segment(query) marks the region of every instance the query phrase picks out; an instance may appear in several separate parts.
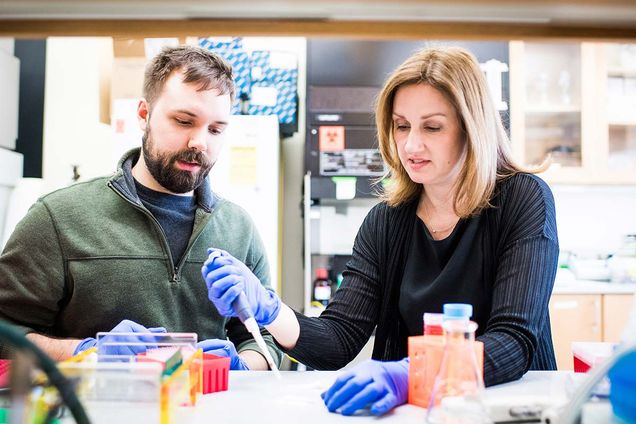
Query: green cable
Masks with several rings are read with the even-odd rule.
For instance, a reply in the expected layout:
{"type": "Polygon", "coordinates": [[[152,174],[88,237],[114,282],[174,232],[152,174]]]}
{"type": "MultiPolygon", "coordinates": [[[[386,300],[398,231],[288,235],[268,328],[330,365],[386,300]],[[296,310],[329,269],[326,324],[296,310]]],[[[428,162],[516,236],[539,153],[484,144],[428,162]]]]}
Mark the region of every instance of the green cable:
{"type": "Polygon", "coordinates": [[[6,341],[17,348],[26,350],[32,352],[35,356],[41,368],[46,374],[50,381],[59,391],[60,395],[72,414],[77,424],[90,424],[90,421],[84,409],[76,395],[72,386],[68,380],[61,374],[53,360],[49,358],[46,354],[11,325],[0,319],[0,340],[6,341]]]}

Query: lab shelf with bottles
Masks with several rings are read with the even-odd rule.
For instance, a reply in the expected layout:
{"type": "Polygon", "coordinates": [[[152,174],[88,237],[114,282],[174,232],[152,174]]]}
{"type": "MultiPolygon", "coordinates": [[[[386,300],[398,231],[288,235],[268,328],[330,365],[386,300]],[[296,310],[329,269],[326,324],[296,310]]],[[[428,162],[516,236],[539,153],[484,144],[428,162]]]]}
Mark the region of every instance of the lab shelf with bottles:
{"type": "Polygon", "coordinates": [[[355,197],[351,199],[313,198],[307,193],[313,193],[312,189],[313,179],[309,173],[304,177],[304,191],[305,195],[303,199],[304,227],[304,313],[309,316],[318,316],[329,301],[325,293],[329,291],[330,298],[339,286],[342,272],[351,255],[353,244],[359,228],[370,209],[380,201],[376,198],[363,198],[355,197]],[[320,278],[323,272],[327,273],[326,278],[320,278]],[[329,280],[328,284],[319,280],[329,280]]]}
{"type": "Polygon", "coordinates": [[[589,52],[587,47],[579,43],[527,43],[514,41],[510,43],[511,131],[513,151],[517,160],[526,165],[539,165],[550,155],[556,168],[566,169],[570,172],[582,172],[586,161],[586,136],[583,103],[588,94],[587,88],[582,82],[585,70],[582,64],[589,52]]]}
{"type": "Polygon", "coordinates": [[[550,156],[551,166],[540,176],[552,183],[597,184],[636,184],[636,44],[575,42],[563,43],[511,41],[510,46],[510,109],[511,135],[513,154],[518,161],[527,166],[538,165],[550,156]]]}

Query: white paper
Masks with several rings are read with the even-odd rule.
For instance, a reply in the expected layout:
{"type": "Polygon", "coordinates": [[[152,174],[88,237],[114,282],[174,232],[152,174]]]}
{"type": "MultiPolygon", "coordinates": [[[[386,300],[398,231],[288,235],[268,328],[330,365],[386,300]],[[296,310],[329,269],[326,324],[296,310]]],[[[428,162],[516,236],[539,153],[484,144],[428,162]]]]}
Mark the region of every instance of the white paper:
{"type": "Polygon", "coordinates": [[[347,178],[345,179],[335,179],[334,181],[336,185],[336,199],[343,200],[347,200],[355,198],[356,188],[356,178],[347,178]]]}
{"type": "Polygon", "coordinates": [[[295,54],[287,52],[275,52],[271,51],[269,58],[269,64],[271,68],[284,69],[297,69],[297,59],[295,54]]]}
{"type": "Polygon", "coordinates": [[[251,99],[250,101],[252,105],[265,106],[273,107],[276,105],[277,99],[278,90],[274,87],[254,86],[251,91],[251,99]]]}

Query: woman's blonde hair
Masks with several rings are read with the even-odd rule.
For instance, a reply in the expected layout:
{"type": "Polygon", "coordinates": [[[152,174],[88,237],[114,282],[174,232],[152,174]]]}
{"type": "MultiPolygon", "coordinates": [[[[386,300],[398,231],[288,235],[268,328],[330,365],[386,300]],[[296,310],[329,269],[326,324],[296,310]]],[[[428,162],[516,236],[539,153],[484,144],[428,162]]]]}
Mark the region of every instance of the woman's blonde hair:
{"type": "Polygon", "coordinates": [[[391,180],[384,188],[383,198],[389,205],[396,206],[413,199],[421,193],[422,185],[412,181],[400,161],[393,134],[393,105],[396,91],[403,86],[422,83],[427,84],[439,90],[453,106],[457,114],[466,142],[464,163],[454,187],[454,210],[459,217],[467,217],[488,206],[498,179],[505,178],[519,172],[535,172],[521,167],[512,160],[509,148],[509,139],[502,125],[500,117],[493,104],[486,81],[477,61],[471,53],[460,47],[433,47],[417,52],[400,65],[389,77],[378,97],[376,108],[376,122],[380,152],[389,169],[391,180]]]}

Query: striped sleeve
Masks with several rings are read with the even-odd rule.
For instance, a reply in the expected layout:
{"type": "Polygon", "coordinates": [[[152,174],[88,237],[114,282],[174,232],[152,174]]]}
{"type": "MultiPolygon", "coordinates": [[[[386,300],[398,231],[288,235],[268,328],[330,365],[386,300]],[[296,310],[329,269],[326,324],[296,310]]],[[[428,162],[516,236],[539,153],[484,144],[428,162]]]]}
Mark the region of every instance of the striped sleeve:
{"type": "Polygon", "coordinates": [[[549,328],[548,304],[555,279],[559,249],[556,228],[554,201],[547,185],[536,176],[520,175],[510,183],[502,200],[501,239],[499,256],[493,288],[491,313],[485,332],[479,338],[484,344],[484,378],[487,386],[518,379],[531,368],[554,369],[554,358],[549,328]]]}

